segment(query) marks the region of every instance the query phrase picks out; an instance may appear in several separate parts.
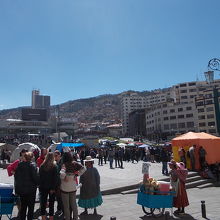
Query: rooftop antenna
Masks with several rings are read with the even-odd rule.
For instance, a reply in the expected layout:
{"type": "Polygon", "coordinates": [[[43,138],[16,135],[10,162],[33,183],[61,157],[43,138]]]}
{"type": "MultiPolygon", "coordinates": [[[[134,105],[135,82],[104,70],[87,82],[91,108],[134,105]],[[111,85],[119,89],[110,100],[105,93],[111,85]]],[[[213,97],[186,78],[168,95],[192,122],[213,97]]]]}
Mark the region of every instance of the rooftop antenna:
{"type": "Polygon", "coordinates": [[[210,70],[206,72],[204,72],[204,73],[206,80],[208,84],[212,84],[214,80],[214,71],[210,71],[210,70]]]}
{"type": "Polygon", "coordinates": [[[197,73],[196,75],[196,81],[198,82],[199,81],[199,77],[197,73]]]}

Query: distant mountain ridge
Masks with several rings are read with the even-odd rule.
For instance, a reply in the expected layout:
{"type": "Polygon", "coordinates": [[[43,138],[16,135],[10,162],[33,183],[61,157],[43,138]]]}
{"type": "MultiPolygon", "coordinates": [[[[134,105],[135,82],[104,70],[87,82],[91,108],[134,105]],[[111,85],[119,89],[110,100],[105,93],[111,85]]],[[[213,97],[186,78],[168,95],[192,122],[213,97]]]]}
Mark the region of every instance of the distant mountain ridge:
{"type": "MultiPolygon", "coordinates": [[[[137,91],[128,91],[117,94],[107,94],[89,98],[73,100],[65,102],[61,104],[51,106],[50,110],[52,114],[57,110],[59,111],[59,115],[64,118],[71,118],[81,122],[89,123],[97,121],[109,121],[113,120],[117,122],[120,120],[120,102],[122,96],[132,92],[136,92],[137,91]]],[[[0,119],[6,119],[10,118],[17,119],[21,119],[21,110],[23,107],[17,107],[19,108],[6,109],[0,111],[0,119]]],[[[26,108],[30,106],[25,106],[26,108]]]]}
{"type": "MultiPolygon", "coordinates": [[[[120,104],[122,96],[127,95],[131,93],[137,93],[144,96],[150,93],[149,91],[144,91],[142,92],[130,90],[117,94],[107,94],[101,95],[94,97],[82,99],[73,100],[65,102],[61,104],[51,106],[50,110],[52,114],[57,110],[59,111],[59,115],[64,118],[69,118],[77,120],[78,122],[82,122],[89,123],[99,121],[113,121],[117,122],[121,120],[120,109],[121,108],[120,104]]],[[[17,107],[19,108],[8,109],[0,111],[0,119],[9,119],[7,118],[20,119],[21,117],[21,111],[22,107],[17,107]]]]}

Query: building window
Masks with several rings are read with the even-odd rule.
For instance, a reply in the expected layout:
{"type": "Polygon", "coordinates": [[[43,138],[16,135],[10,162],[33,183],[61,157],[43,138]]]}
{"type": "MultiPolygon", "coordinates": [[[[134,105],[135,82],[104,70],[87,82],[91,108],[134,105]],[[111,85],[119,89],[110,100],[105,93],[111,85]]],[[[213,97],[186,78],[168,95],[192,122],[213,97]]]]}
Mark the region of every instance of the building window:
{"type": "Polygon", "coordinates": [[[170,129],[176,129],[177,128],[177,124],[170,124],[170,129]]]}
{"type": "Polygon", "coordinates": [[[201,120],[205,119],[205,115],[200,115],[199,114],[198,119],[201,120]]]}
{"type": "Polygon", "coordinates": [[[167,114],[167,110],[165,110],[164,109],[163,114],[167,114]]]}
{"type": "Polygon", "coordinates": [[[187,122],[187,128],[191,128],[194,127],[194,122],[187,122]]]}
{"type": "Polygon", "coordinates": [[[192,108],[193,107],[190,106],[186,107],[187,112],[188,110],[192,110],[192,108]]]}
{"type": "Polygon", "coordinates": [[[175,111],[175,109],[170,109],[170,113],[174,113],[175,111]]]}
{"type": "Polygon", "coordinates": [[[204,108],[200,108],[202,109],[198,109],[198,113],[204,112],[204,108]]]}
{"type": "Polygon", "coordinates": [[[180,90],[180,93],[187,93],[187,90],[180,90]]]}
{"type": "Polygon", "coordinates": [[[206,94],[205,97],[208,98],[212,98],[212,94],[206,94]]]}
{"type": "Polygon", "coordinates": [[[189,97],[185,96],[181,96],[181,99],[187,99],[189,97]]]}
{"type": "Polygon", "coordinates": [[[212,107],[207,107],[206,110],[207,112],[214,111],[214,108],[212,107]]]}
{"type": "Polygon", "coordinates": [[[195,97],[195,95],[190,95],[190,97],[191,99],[195,97]]]}
{"type": "Polygon", "coordinates": [[[213,100],[206,100],[206,104],[213,104],[213,100]]]}
{"type": "Polygon", "coordinates": [[[189,92],[196,92],[196,89],[190,89],[189,92]]]}
{"type": "Polygon", "coordinates": [[[178,112],[184,111],[183,110],[183,108],[178,108],[178,112]]]}
{"type": "Polygon", "coordinates": [[[209,114],[208,116],[207,114],[207,119],[211,119],[214,118],[214,114],[209,114]]]}
{"type": "Polygon", "coordinates": [[[186,84],[180,84],[180,87],[186,87],[188,85],[186,84]]]}
{"type": "Polygon", "coordinates": [[[178,126],[180,128],[185,128],[185,123],[179,123],[178,126]]]}
{"type": "Polygon", "coordinates": [[[209,133],[216,133],[216,130],[214,129],[209,129],[209,133]]]}
{"type": "Polygon", "coordinates": [[[193,114],[186,114],[186,118],[189,118],[193,117],[193,114]]]}
{"type": "Polygon", "coordinates": [[[169,120],[169,118],[168,117],[164,117],[164,121],[169,120]]]}
{"type": "Polygon", "coordinates": [[[208,126],[215,126],[215,122],[208,122],[208,126]]]}
{"type": "Polygon", "coordinates": [[[170,120],[172,120],[176,119],[176,116],[170,116],[170,120]]]}
{"type": "Polygon", "coordinates": [[[178,115],[178,117],[179,119],[184,118],[184,115],[178,115]]]}
{"type": "Polygon", "coordinates": [[[187,84],[190,86],[195,86],[197,84],[194,82],[192,82],[187,84]]]}
{"type": "Polygon", "coordinates": [[[164,126],[164,130],[169,130],[169,124],[165,124],[164,126]]]}
{"type": "Polygon", "coordinates": [[[199,127],[205,127],[206,125],[206,123],[204,122],[200,123],[199,122],[199,127]]]}
{"type": "Polygon", "coordinates": [[[199,88],[199,91],[203,91],[207,89],[205,88],[199,88]]]}
{"type": "Polygon", "coordinates": [[[204,102],[202,101],[198,102],[195,104],[198,106],[203,106],[204,104],[204,102]]]}

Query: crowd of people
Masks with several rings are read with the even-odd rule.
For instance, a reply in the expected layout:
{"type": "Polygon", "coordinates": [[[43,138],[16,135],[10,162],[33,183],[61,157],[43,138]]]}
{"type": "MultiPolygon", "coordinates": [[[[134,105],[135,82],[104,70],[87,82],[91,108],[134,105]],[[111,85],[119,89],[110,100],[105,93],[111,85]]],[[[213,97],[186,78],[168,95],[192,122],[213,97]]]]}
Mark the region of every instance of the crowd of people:
{"type": "Polygon", "coordinates": [[[138,146],[130,147],[126,147],[124,148],[116,146],[112,146],[110,147],[86,148],[82,148],[84,149],[77,151],[77,154],[80,160],[83,161],[85,157],[89,155],[93,158],[98,158],[98,165],[102,166],[107,163],[108,160],[109,162],[109,166],[111,169],[118,168],[124,168],[123,166],[123,162],[128,162],[137,163],[140,161],[148,161],[153,163],[158,162],[156,163],[163,162],[166,153],[166,162],[168,162],[170,158],[171,153],[166,147],[158,146],[160,147],[155,147],[139,148],[138,146]],[[165,154],[163,153],[165,150],[165,154]]]}
{"type": "Polygon", "coordinates": [[[2,149],[0,157],[0,160],[4,161],[8,161],[8,164],[10,162],[10,158],[12,153],[11,151],[6,149],[2,149]]]}
{"type": "Polygon", "coordinates": [[[46,208],[49,207],[49,215],[52,220],[55,213],[55,201],[57,201],[56,214],[60,215],[63,214],[66,220],[72,219],[74,220],[78,219],[78,206],[84,208],[82,215],[88,215],[88,209],[94,209],[94,214],[97,214],[96,207],[102,205],[102,196],[100,190],[100,176],[98,170],[93,166],[95,157],[97,158],[99,166],[107,165],[111,169],[119,168],[124,169],[124,162],[138,163],[141,160],[145,162],[158,163],[162,162],[162,174],[170,177],[172,186],[176,193],[174,197],[174,206],[178,209],[174,212],[181,215],[185,212],[184,208],[189,205],[185,185],[188,172],[187,166],[192,170],[196,170],[195,163],[199,160],[201,171],[205,173],[208,168],[208,177],[215,179],[219,181],[220,164],[207,165],[206,160],[206,152],[203,147],[199,146],[199,158],[195,158],[195,150],[196,146],[191,146],[187,152],[182,147],[179,148],[178,153],[180,159],[180,163],[174,162],[171,150],[165,145],[163,146],[139,148],[138,146],[130,147],[124,147],[114,146],[90,148],[86,147],[76,148],[72,151],[67,152],[63,151],[48,152],[47,148],[41,148],[41,152],[29,152],[24,149],[20,152],[20,158],[7,167],[9,177],[14,175],[15,185],[15,192],[20,198],[20,202],[18,206],[19,212],[19,216],[21,220],[26,219],[33,219],[34,208],[37,189],[39,189],[40,209],[42,220],[46,220],[46,208]],[[80,187],[80,196],[77,205],[76,198],[76,192],[78,187],[80,187]]]}
{"type": "Polygon", "coordinates": [[[179,148],[178,153],[181,162],[183,162],[188,169],[194,171],[198,171],[202,177],[206,178],[210,178],[217,182],[220,180],[219,175],[220,177],[220,163],[216,162],[215,164],[208,164],[206,161],[206,157],[207,153],[203,146],[200,146],[192,145],[187,151],[182,147],[179,148]],[[198,148],[198,156],[196,156],[196,148],[198,148]],[[198,163],[198,167],[196,167],[196,163],[198,163]]]}
{"type": "Polygon", "coordinates": [[[39,190],[41,220],[46,220],[46,207],[49,206],[49,216],[50,220],[54,219],[54,209],[55,199],[57,202],[57,214],[61,215],[63,213],[65,219],[68,220],[72,219],[75,220],[79,219],[78,216],[78,205],[83,208],[85,208],[85,212],[81,214],[87,214],[89,208],[94,208],[94,213],[96,216],[97,212],[96,207],[102,204],[102,197],[100,191],[100,177],[98,171],[93,165],[94,158],[93,160],[91,156],[86,156],[82,164],[77,162],[76,155],[69,152],[63,152],[55,151],[54,153],[48,152],[46,148],[42,148],[40,156],[36,159],[33,153],[23,149],[20,153],[20,158],[7,167],[8,175],[10,176],[14,175],[14,181],[15,193],[19,196],[20,200],[18,204],[19,216],[19,220],[25,220],[27,215],[27,220],[32,220],[33,218],[37,187],[39,190]],[[76,202],[76,192],[78,186],[81,186],[80,193],[80,198],[78,204],[76,202]]]}
{"type": "Polygon", "coordinates": [[[15,135],[9,134],[11,135],[8,135],[0,137],[0,143],[5,143],[13,145],[17,145],[16,146],[22,143],[30,142],[39,146],[49,146],[51,143],[52,139],[48,136],[47,137],[43,135],[35,134],[30,135],[26,134],[22,135],[15,135]]]}

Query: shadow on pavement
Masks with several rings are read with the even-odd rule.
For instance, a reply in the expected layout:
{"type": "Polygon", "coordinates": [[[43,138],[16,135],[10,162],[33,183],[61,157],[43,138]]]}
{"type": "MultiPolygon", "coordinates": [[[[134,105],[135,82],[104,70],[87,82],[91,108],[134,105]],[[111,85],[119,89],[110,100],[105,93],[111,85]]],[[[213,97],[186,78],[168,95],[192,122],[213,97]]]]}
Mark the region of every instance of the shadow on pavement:
{"type": "MultiPolygon", "coordinates": [[[[186,213],[187,214],[182,215],[178,215],[168,216],[167,220],[196,220],[194,217],[186,213]]],[[[140,217],[142,220],[154,220],[152,219],[156,220],[155,219],[155,217],[154,217],[150,215],[150,216],[145,215],[140,217]]],[[[156,218],[158,220],[164,220],[166,219],[164,214],[163,216],[159,217],[156,218]]]]}
{"type": "MultiPolygon", "coordinates": [[[[79,215],[79,219],[82,220],[101,220],[103,216],[98,214],[97,215],[91,214],[87,214],[89,215],[79,215]]],[[[37,209],[34,213],[34,219],[41,219],[40,210],[41,209],[37,209]]],[[[54,220],[63,220],[64,218],[64,216],[63,215],[57,216],[59,215],[54,215],[54,220]]],[[[14,217],[10,220],[17,220],[20,218],[14,217]]],[[[47,216],[47,219],[49,219],[49,216],[47,216]]]]}
{"type": "Polygon", "coordinates": [[[98,220],[102,219],[103,216],[101,215],[87,214],[89,215],[79,215],[80,220],[98,220]]]}

